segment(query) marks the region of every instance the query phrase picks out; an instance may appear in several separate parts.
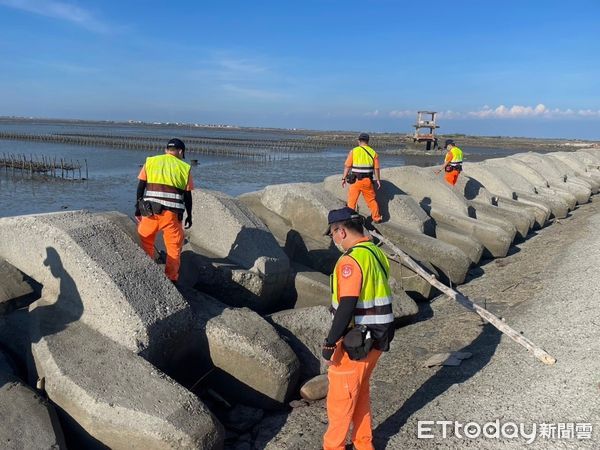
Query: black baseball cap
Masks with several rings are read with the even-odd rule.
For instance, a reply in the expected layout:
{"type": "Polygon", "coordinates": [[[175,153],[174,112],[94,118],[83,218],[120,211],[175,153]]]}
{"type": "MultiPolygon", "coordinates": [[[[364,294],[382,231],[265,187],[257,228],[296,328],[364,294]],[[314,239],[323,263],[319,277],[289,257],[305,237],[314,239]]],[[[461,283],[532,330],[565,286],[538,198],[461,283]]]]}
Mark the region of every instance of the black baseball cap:
{"type": "Polygon", "coordinates": [[[185,145],[183,141],[177,138],[174,138],[168,141],[167,148],[170,149],[176,149],[185,151],[185,145]]]}
{"type": "Polygon", "coordinates": [[[349,220],[356,220],[361,219],[361,216],[353,209],[346,206],[346,207],[340,209],[332,210],[328,213],[328,225],[327,229],[324,234],[324,235],[328,236],[331,232],[331,225],[335,223],[348,221],[349,220]]]}
{"type": "Polygon", "coordinates": [[[455,145],[455,142],[451,139],[447,139],[444,146],[453,145],[455,145]]]}
{"type": "Polygon", "coordinates": [[[358,140],[368,142],[370,138],[369,134],[365,133],[360,133],[358,140]]]}

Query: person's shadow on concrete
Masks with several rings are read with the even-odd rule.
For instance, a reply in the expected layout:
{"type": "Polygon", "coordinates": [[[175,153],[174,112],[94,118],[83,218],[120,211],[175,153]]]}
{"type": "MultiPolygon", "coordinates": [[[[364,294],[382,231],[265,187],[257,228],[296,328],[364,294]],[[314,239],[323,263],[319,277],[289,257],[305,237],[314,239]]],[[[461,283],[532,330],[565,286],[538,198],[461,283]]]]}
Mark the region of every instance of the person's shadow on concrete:
{"type": "Polygon", "coordinates": [[[385,448],[392,437],[398,433],[414,413],[418,411],[441,395],[454,385],[463,383],[478,372],[489,363],[500,341],[502,333],[490,324],[486,324],[482,329],[481,334],[470,344],[460,350],[462,352],[469,352],[473,354],[472,358],[465,360],[457,367],[451,367],[443,366],[403,403],[400,409],[381,423],[374,431],[374,443],[376,448],[385,448]]]}

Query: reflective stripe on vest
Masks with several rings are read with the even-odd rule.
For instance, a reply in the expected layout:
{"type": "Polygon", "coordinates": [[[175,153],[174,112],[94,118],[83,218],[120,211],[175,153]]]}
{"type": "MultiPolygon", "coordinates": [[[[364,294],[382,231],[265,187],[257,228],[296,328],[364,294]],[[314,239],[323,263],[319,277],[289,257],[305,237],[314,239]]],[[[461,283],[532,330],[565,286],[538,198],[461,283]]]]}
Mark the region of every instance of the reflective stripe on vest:
{"type": "Polygon", "coordinates": [[[185,210],[183,194],[188,184],[191,166],[173,155],[165,154],[147,158],[145,165],[145,169],[147,178],[147,184],[144,199],[161,204],[166,207],[179,210],[185,210]]]}
{"type": "MultiPolygon", "coordinates": [[[[360,295],[354,313],[354,324],[359,325],[379,325],[392,323],[394,319],[392,311],[392,295],[388,280],[389,268],[389,261],[380,249],[371,242],[361,242],[348,250],[345,254],[350,256],[360,265],[362,276],[362,285],[360,295]]],[[[339,304],[338,291],[337,263],[331,278],[332,290],[332,309],[336,310],[339,304]]]]}
{"type": "Polygon", "coordinates": [[[352,172],[357,173],[373,173],[374,167],[374,160],[377,156],[377,154],[371,147],[367,146],[359,146],[352,149],[352,172]]]}
{"type": "Polygon", "coordinates": [[[461,149],[455,146],[453,147],[452,147],[450,151],[452,152],[452,159],[449,163],[462,163],[463,161],[463,153],[461,149]]]}

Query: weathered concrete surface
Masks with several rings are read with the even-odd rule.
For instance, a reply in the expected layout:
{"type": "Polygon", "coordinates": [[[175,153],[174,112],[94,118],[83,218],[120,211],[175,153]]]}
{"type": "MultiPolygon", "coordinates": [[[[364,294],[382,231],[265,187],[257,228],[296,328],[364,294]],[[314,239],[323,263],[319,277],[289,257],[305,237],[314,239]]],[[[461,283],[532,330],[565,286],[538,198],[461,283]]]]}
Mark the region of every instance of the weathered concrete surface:
{"type": "Polygon", "coordinates": [[[346,204],[332,194],[324,190],[322,185],[310,183],[294,183],[268,186],[262,191],[261,201],[264,206],[287,220],[292,228],[317,240],[321,239],[327,223],[327,215],[330,210],[342,208],[346,204]]]}
{"type": "Polygon", "coordinates": [[[600,165],[600,148],[595,147],[597,148],[584,148],[577,151],[576,153],[585,153],[591,156],[595,162],[599,165],[600,165]]]}
{"type": "MultiPolygon", "coordinates": [[[[420,232],[425,232],[426,224],[430,219],[414,199],[388,180],[382,179],[381,184],[381,189],[376,189],[377,200],[384,222],[391,221],[400,225],[406,228],[413,229],[420,232]]],[[[343,202],[347,202],[348,191],[349,187],[342,188],[339,176],[335,175],[325,178],[323,184],[325,189],[333,194],[343,202]]],[[[370,211],[361,194],[358,204],[359,211],[366,216],[370,216],[370,211]]]]}
{"type": "Polygon", "coordinates": [[[432,169],[424,169],[412,166],[407,166],[382,170],[382,175],[417,200],[422,208],[439,224],[451,225],[455,230],[464,230],[468,236],[474,238],[482,244],[492,256],[497,257],[505,256],[516,233],[514,226],[502,220],[502,228],[498,227],[499,219],[494,219],[493,224],[478,220],[469,217],[469,212],[467,202],[460,194],[460,188],[452,188],[435,175],[432,169]]]}
{"type": "Polygon", "coordinates": [[[208,361],[200,361],[220,369],[219,388],[222,394],[239,402],[265,408],[281,407],[296,388],[300,371],[300,365],[297,357],[287,343],[282,339],[268,322],[256,313],[246,308],[230,308],[210,297],[192,289],[183,289],[182,293],[189,302],[193,310],[196,323],[196,331],[202,339],[202,347],[198,353],[200,357],[208,358],[208,361]]]}
{"type": "Polygon", "coordinates": [[[180,273],[177,285],[181,287],[195,288],[215,297],[228,305],[238,307],[248,307],[256,311],[263,313],[271,312],[281,308],[281,300],[283,293],[278,281],[276,288],[272,290],[272,285],[265,281],[265,277],[258,272],[245,269],[230,261],[213,254],[190,243],[186,243],[182,248],[180,273]]]}
{"type": "Polygon", "coordinates": [[[525,178],[510,168],[496,163],[489,163],[485,161],[479,164],[488,167],[491,172],[502,178],[519,193],[521,192],[531,195],[536,194],[542,197],[560,213],[566,215],[568,211],[575,208],[577,201],[575,196],[565,191],[561,191],[541,186],[535,186],[525,178]],[[568,210],[563,213],[564,209],[568,210]]]}
{"type": "Polygon", "coordinates": [[[289,274],[289,260],[269,230],[255,214],[239,200],[222,193],[214,191],[198,190],[193,192],[193,207],[194,215],[199,218],[187,232],[191,243],[221,258],[225,258],[245,269],[259,274],[266,286],[261,291],[261,295],[264,300],[280,295],[284,288],[289,274]]]}
{"type": "Polygon", "coordinates": [[[91,436],[111,448],[138,448],[153,449],[174,448],[206,449],[221,448],[223,443],[223,430],[219,423],[197,397],[169,378],[143,359],[124,347],[107,338],[80,321],[71,322],[61,330],[56,331],[56,322],[70,320],[63,317],[54,305],[40,300],[31,306],[32,322],[32,350],[38,377],[43,380],[44,388],[50,399],[72,418],[91,436]]]}
{"type": "Polygon", "coordinates": [[[377,228],[385,237],[389,239],[403,251],[415,259],[421,261],[427,261],[450,279],[455,284],[459,284],[463,282],[470,267],[471,261],[468,256],[457,247],[414,230],[390,222],[390,223],[377,224],[377,228]]]}
{"type": "Polygon", "coordinates": [[[328,276],[303,265],[298,263],[293,263],[287,291],[289,304],[295,308],[301,308],[326,304],[331,294],[330,289],[328,276]]]}
{"type": "Polygon", "coordinates": [[[572,156],[584,164],[585,164],[587,170],[593,173],[600,174],[600,160],[595,157],[594,154],[584,151],[578,150],[580,151],[572,152],[572,156]]]}
{"type": "Polygon", "coordinates": [[[332,319],[328,306],[323,305],[306,308],[302,308],[278,312],[268,316],[267,320],[273,324],[278,332],[282,335],[294,351],[300,362],[300,378],[301,382],[325,372],[327,368],[321,356],[322,344],[330,328],[332,319]]]}
{"type": "Polygon", "coordinates": [[[5,218],[0,219],[0,256],[44,286],[44,293],[47,298],[57,299],[56,306],[69,313],[73,320],[80,320],[107,337],[137,353],[161,368],[168,367],[172,347],[186,347],[192,328],[192,319],[185,301],[156,265],[145,254],[120,228],[101,216],[78,211],[74,212],[5,218]],[[24,235],[28,236],[26,242],[21,241],[24,235]],[[24,242],[17,247],[14,242],[24,242]]]}
{"type": "Polygon", "coordinates": [[[561,186],[568,185],[568,186],[577,185],[583,186],[586,188],[592,189],[592,184],[582,178],[573,176],[569,177],[569,174],[573,175],[573,173],[569,167],[561,161],[555,158],[550,157],[551,154],[545,155],[530,152],[514,155],[513,157],[520,160],[541,173],[548,179],[551,184],[556,184],[561,186]]]}
{"type": "Polygon", "coordinates": [[[454,246],[460,249],[470,260],[474,265],[480,262],[484,249],[483,245],[478,241],[466,235],[459,230],[452,227],[452,226],[439,223],[435,225],[435,235],[436,239],[454,246]]]}
{"type": "Polygon", "coordinates": [[[63,433],[53,407],[17,377],[12,371],[10,365],[0,352],[0,448],[5,449],[21,450],[26,449],[66,449],[63,433]]]}
{"type": "Polygon", "coordinates": [[[567,181],[573,179],[583,184],[588,185],[594,194],[598,193],[600,186],[600,173],[597,169],[589,168],[588,170],[588,165],[584,162],[574,153],[558,152],[548,155],[561,170],[564,170],[567,175],[567,181]]]}
{"type": "Polygon", "coordinates": [[[503,170],[493,166],[480,163],[463,163],[465,173],[479,182],[491,192],[495,195],[509,199],[518,200],[524,203],[542,207],[549,209],[556,217],[565,217],[568,213],[568,205],[564,202],[554,197],[537,194],[534,189],[527,181],[523,179],[513,172],[514,176],[510,177],[520,181],[519,185],[526,187],[527,191],[521,191],[514,187],[509,177],[505,176],[503,170]]]}
{"type": "MultiPolygon", "coordinates": [[[[552,179],[548,180],[533,168],[522,161],[515,158],[502,158],[498,159],[485,160],[485,164],[495,165],[501,168],[510,170],[518,174],[533,185],[537,193],[543,193],[547,188],[551,189],[551,193],[555,191],[570,200],[570,196],[565,196],[565,193],[571,193],[579,204],[587,203],[591,194],[589,187],[585,187],[577,183],[571,182],[567,180],[560,180],[552,179]]],[[[523,186],[523,191],[528,192],[523,186]]]]}
{"type": "Polygon", "coordinates": [[[23,273],[4,260],[0,258],[0,315],[8,313],[22,307],[27,306],[30,302],[34,300],[35,294],[33,287],[27,281],[23,273]]]}
{"type": "Polygon", "coordinates": [[[510,234],[497,226],[474,219],[467,216],[457,215],[442,209],[431,208],[429,214],[436,222],[436,224],[442,224],[450,226],[456,230],[460,230],[468,236],[473,238],[482,244],[488,255],[495,258],[507,256],[506,255],[516,234],[516,228],[510,234]]]}
{"type": "MultiPolygon", "coordinates": [[[[303,183],[272,186],[267,187],[264,192],[253,193],[242,196],[241,200],[248,204],[267,224],[276,236],[279,242],[284,242],[286,252],[293,260],[326,274],[331,273],[340,253],[333,245],[330,238],[323,235],[327,222],[327,213],[332,209],[343,207],[344,203],[334,197],[331,193],[323,192],[318,185],[303,183]],[[305,219],[312,214],[321,219],[314,221],[305,219]],[[265,197],[268,204],[273,206],[274,210],[269,209],[267,204],[261,203],[265,197]],[[293,212],[290,217],[282,216],[277,211],[284,213],[293,212]],[[293,210],[297,201],[298,211],[293,210]]],[[[428,283],[407,267],[400,268],[392,266],[391,276],[397,278],[404,289],[424,298],[431,298],[434,291],[428,283]]]]}

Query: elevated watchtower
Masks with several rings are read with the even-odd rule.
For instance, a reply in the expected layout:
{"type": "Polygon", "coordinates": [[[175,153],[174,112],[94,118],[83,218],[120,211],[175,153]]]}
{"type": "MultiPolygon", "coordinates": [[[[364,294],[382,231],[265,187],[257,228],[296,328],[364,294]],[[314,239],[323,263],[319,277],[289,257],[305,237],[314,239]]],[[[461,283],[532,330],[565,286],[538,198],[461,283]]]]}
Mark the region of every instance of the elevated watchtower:
{"type": "Polygon", "coordinates": [[[435,135],[435,130],[440,127],[436,123],[435,119],[437,112],[429,111],[418,111],[416,122],[413,126],[415,130],[413,137],[413,142],[418,143],[423,142],[427,143],[426,149],[431,151],[432,143],[434,150],[437,146],[437,138],[435,135]]]}

